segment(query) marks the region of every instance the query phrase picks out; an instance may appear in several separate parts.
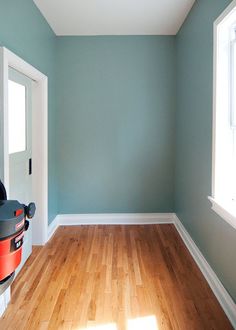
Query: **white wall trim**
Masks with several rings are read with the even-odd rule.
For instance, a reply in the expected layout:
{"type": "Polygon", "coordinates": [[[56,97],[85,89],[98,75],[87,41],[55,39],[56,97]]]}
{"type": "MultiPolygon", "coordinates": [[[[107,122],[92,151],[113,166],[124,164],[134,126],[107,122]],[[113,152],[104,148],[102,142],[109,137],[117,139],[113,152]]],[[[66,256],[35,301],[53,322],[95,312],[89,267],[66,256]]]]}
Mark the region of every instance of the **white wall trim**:
{"type": "Polygon", "coordinates": [[[45,75],[16,55],[4,47],[0,47],[0,177],[3,181],[8,192],[9,192],[9,164],[8,141],[8,69],[10,67],[24,74],[36,82],[32,84],[33,108],[32,119],[33,123],[32,142],[33,170],[33,199],[37,206],[37,212],[32,224],[32,236],[34,245],[41,245],[45,244],[47,240],[48,220],[48,79],[45,75]]]}
{"type": "Polygon", "coordinates": [[[235,9],[236,5],[236,0],[233,0],[226,8],[221,14],[215,21],[215,23],[214,21],[215,25],[217,25],[221,23],[230,12],[234,9],[235,9]]]}
{"type": "Polygon", "coordinates": [[[223,205],[212,197],[208,197],[208,198],[212,204],[212,210],[214,211],[222,218],[227,222],[235,229],[236,229],[236,206],[235,202],[231,202],[233,203],[229,205],[223,205]]]}
{"type": "Polygon", "coordinates": [[[100,225],[131,225],[160,224],[164,224],[173,223],[174,219],[174,213],[149,213],[137,214],[130,213],[126,214],[118,213],[113,214],[61,214],[56,217],[57,224],[60,225],[100,225]]]}
{"type": "Polygon", "coordinates": [[[118,213],[114,214],[63,214],[57,215],[48,227],[48,241],[50,240],[56,231],[59,226],[86,225],[130,225],[167,224],[173,223],[175,214],[173,213],[150,213],[132,214],[134,213],[127,214],[118,213]]]}
{"type": "Polygon", "coordinates": [[[174,220],[175,226],[180,235],[182,239],[201,271],[208,283],[219,302],[224,311],[228,317],[234,328],[236,329],[236,305],[231,297],[211,267],[208,263],[195,243],[181,222],[175,214],[174,220]]]}
{"type": "Polygon", "coordinates": [[[47,240],[49,241],[55,233],[58,227],[59,227],[58,221],[58,217],[57,215],[49,225],[48,228],[48,235],[47,240]]]}

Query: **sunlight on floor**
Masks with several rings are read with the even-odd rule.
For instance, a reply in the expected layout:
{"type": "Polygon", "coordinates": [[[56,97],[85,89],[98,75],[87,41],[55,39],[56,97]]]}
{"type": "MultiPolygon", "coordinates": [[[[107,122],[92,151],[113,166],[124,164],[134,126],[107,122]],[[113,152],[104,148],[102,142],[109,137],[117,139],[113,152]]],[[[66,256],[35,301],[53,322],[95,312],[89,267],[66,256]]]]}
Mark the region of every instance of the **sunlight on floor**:
{"type": "Polygon", "coordinates": [[[157,324],[156,317],[154,316],[149,316],[147,317],[142,317],[131,320],[128,320],[127,326],[127,330],[157,330],[159,329],[157,324]]]}
{"type": "Polygon", "coordinates": [[[109,323],[111,324],[102,325],[94,326],[90,326],[80,330],[118,330],[116,324],[114,323],[109,323]]]}
{"type": "MultiPolygon", "coordinates": [[[[155,316],[148,316],[146,317],[140,317],[135,319],[131,319],[127,321],[127,326],[126,330],[159,330],[159,329],[156,318],[155,316]]],[[[115,323],[112,323],[108,324],[93,326],[89,326],[79,330],[118,330],[117,326],[115,323]]]]}

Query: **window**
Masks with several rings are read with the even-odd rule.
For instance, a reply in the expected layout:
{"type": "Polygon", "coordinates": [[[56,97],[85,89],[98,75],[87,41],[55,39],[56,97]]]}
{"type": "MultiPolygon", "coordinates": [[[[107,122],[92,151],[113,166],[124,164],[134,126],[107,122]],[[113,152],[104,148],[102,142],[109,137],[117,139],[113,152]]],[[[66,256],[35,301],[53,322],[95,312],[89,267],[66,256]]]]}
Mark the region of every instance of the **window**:
{"type": "Polygon", "coordinates": [[[233,1],[231,4],[217,20],[214,27],[214,67],[213,122],[213,162],[212,185],[212,197],[209,197],[212,203],[212,209],[236,229],[236,1],[233,1]]]}
{"type": "Polygon", "coordinates": [[[24,86],[13,81],[9,80],[8,83],[8,103],[9,113],[8,111],[9,116],[8,120],[9,126],[9,154],[25,151],[26,149],[26,90],[24,86]]]}

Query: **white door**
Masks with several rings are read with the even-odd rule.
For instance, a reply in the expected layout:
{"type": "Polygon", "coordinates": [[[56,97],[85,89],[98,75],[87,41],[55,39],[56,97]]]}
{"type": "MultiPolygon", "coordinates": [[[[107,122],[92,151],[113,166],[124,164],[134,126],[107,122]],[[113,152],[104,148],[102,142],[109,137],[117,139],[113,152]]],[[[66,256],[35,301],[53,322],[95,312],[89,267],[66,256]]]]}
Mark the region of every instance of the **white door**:
{"type": "MultiPolygon", "coordinates": [[[[32,80],[24,75],[10,68],[9,69],[8,94],[8,122],[9,136],[8,134],[9,142],[9,192],[8,199],[14,200],[18,200],[20,203],[27,204],[31,201],[32,191],[32,123],[32,80]]],[[[16,272],[17,274],[25,262],[32,252],[32,225],[30,225],[28,230],[25,234],[23,248],[22,261],[16,272]]]]}

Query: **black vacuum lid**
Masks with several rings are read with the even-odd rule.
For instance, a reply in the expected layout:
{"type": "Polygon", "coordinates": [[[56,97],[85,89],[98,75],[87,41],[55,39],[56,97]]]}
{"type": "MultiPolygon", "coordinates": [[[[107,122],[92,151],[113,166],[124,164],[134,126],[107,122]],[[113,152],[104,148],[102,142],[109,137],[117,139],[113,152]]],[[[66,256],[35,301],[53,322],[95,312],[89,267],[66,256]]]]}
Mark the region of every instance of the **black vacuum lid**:
{"type": "Polygon", "coordinates": [[[0,200],[6,200],[7,198],[7,196],[5,188],[2,182],[0,180],[0,200]]]}

